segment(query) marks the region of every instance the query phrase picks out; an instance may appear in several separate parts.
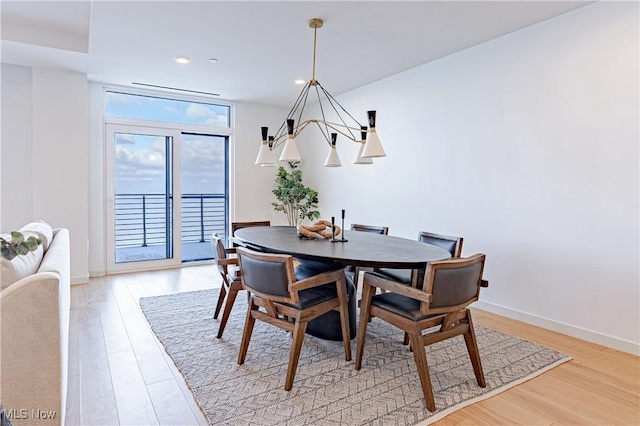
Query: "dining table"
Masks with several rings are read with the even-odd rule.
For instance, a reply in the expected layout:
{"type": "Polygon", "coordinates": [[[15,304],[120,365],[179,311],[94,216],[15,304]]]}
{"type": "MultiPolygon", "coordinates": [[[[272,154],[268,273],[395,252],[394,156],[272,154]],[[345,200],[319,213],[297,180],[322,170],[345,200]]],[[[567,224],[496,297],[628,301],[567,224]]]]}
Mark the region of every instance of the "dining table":
{"type": "MultiPolygon", "coordinates": [[[[236,244],[261,252],[292,255],[300,264],[300,270],[308,274],[314,271],[318,273],[350,266],[375,268],[412,269],[412,286],[421,282],[428,262],[448,259],[452,256],[448,251],[436,246],[405,238],[366,232],[344,231],[335,238],[327,238],[309,239],[298,234],[296,227],[288,226],[258,226],[239,229],[230,240],[236,244]]],[[[338,312],[332,311],[309,322],[307,333],[311,335],[329,340],[342,340],[338,312]]],[[[350,296],[349,310],[350,330],[351,338],[355,338],[356,301],[356,288],[352,284],[347,288],[350,296]]]]}

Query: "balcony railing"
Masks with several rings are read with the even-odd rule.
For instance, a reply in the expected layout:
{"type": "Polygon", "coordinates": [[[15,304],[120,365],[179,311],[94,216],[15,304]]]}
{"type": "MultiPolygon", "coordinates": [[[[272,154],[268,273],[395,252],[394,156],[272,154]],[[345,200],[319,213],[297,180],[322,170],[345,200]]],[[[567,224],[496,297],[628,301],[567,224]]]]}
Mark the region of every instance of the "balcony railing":
{"type": "MultiPolygon", "coordinates": [[[[115,249],[130,247],[146,247],[156,245],[166,245],[171,236],[172,196],[166,196],[162,194],[116,194],[115,199],[115,249]]],[[[181,243],[201,243],[209,241],[213,232],[225,237],[226,223],[226,198],[224,194],[182,194],[181,199],[181,243]]]]}

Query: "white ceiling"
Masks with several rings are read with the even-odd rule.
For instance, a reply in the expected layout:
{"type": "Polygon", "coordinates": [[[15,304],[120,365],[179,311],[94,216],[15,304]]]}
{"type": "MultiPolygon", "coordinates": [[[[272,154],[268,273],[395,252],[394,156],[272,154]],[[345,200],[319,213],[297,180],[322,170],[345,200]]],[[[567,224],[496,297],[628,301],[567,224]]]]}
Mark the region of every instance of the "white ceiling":
{"type": "Polygon", "coordinates": [[[591,3],[587,1],[268,1],[4,1],[0,2],[2,22],[1,58],[3,63],[60,68],[85,72],[92,81],[129,86],[134,82],[219,94],[221,99],[291,106],[301,88],[293,83],[295,79],[310,79],[312,70],[313,30],[308,27],[309,19],[317,17],[324,19],[324,26],[318,30],[316,78],[334,95],[375,81],[548,19],[591,3]],[[192,61],[186,65],[176,64],[175,56],[188,56],[192,61]],[[218,58],[217,64],[208,62],[211,57],[218,58]]]}

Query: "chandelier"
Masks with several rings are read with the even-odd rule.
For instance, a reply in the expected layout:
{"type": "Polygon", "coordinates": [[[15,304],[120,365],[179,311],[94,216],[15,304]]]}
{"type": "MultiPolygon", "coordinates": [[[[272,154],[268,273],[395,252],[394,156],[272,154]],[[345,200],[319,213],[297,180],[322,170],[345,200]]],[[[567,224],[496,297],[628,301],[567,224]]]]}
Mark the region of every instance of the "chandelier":
{"type": "Polygon", "coordinates": [[[304,129],[311,125],[317,126],[329,147],[329,151],[324,166],[329,167],[340,167],[341,163],[336,147],[338,135],[344,136],[348,140],[359,144],[358,152],[353,164],[373,164],[372,158],[387,156],[375,130],[376,111],[367,111],[368,127],[360,124],[315,78],[317,29],[323,26],[323,19],[315,18],[309,21],[309,27],[314,30],[313,53],[313,70],[311,80],[306,83],[286,118],[274,136],[269,136],[268,127],[261,127],[262,143],[255,164],[263,166],[275,166],[274,149],[284,145],[278,161],[285,162],[300,162],[301,158],[297,147],[296,138],[304,129]],[[316,94],[321,117],[309,119],[302,121],[302,117],[310,91],[316,94]],[[334,111],[337,116],[337,122],[330,122],[325,119],[325,107],[334,111]],[[328,106],[322,104],[321,95],[328,101],[328,106]]]}

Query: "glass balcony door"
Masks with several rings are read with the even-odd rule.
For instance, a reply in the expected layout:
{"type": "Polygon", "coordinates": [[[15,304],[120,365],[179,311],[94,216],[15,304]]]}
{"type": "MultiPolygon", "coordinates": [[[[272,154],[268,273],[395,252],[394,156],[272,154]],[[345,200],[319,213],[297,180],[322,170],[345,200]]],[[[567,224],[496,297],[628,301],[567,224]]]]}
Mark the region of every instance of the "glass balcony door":
{"type": "Polygon", "coordinates": [[[107,272],[112,272],[172,266],[181,263],[181,246],[174,241],[180,241],[181,202],[180,197],[174,197],[175,189],[180,187],[180,162],[173,159],[180,158],[181,136],[180,132],[169,129],[146,128],[139,126],[108,124],[106,128],[107,132],[107,236],[107,272]]]}
{"type": "Polygon", "coordinates": [[[181,138],[180,172],[181,188],[181,250],[183,262],[213,259],[213,252],[211,242],[211,234],[216,233],[226,241],[228,217],[228,157],[227,153],[228,137],[202,134],[182,133],[181,138]]]}

